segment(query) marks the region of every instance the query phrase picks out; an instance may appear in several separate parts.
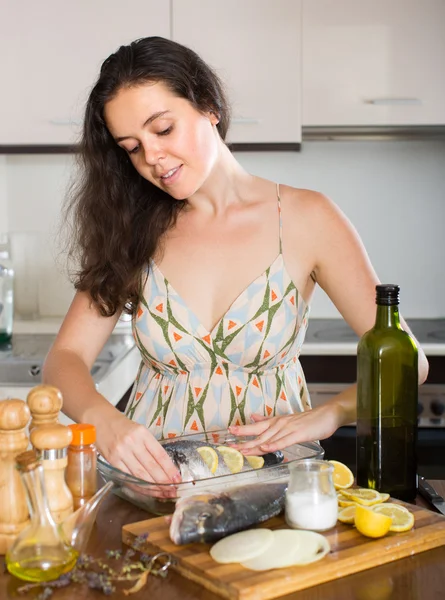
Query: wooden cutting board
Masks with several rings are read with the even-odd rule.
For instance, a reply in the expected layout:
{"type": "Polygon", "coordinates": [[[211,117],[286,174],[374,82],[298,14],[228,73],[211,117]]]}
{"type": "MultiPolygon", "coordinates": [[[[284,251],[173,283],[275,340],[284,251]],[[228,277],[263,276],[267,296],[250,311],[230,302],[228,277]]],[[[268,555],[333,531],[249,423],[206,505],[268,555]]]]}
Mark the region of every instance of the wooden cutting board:
{"type": "MultiPolygon", "coordinates": [[[[331,551],[324,559],[311,565],[278,569],[262,572],[251,571],[236,563],[224,565],[217,564],[210,556],[208,544],[192,544],[177,547],[169,538],[169,525],[166,517],[159,517],[123,526],[122,534],[123,542],[129,544],[139,535],[148,532],[147,551],[152,552],[166,551],[177,560],[174,568],[185,577],[199,583],[206,588],[226,598],[248,600],[266,600],[297,591],[434,548],[445,544],[445,517],[419,507],[391,500],[407,507],[415,516],[415,526],[411,531],[403,533],[391,533],[382,538],[374,540],[363,536],[353,527],[339,523],[335,527],[324,534],[331,544],[331,551]]],[[[281,516],[270,520],[260,526],[275,529],[286,528],[285,518],[281,516]]]]}

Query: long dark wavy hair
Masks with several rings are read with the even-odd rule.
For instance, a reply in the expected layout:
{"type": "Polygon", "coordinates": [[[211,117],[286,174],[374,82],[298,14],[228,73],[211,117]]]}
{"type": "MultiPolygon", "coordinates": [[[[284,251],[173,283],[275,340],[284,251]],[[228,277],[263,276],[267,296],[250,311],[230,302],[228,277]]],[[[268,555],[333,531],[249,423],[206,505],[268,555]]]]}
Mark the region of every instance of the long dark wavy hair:
{"type": "Polygon", "coordinates": [[[79,172],[68,193],[63,213],[64,222],[69,228],[68,255],[78,265],[73,278],[75,289],[89,292],[93,301],[103,316],[112,316],[120,309],[133,315],[140,300],[141,274],[158,247],[161,236],[173,225],[185,202],[174,199],[138,174],[125,151],[117,145],[107,128],[104,117],[104,107],[122,88],[158,82],[164,83],[175,95],[187,99],[199,112],[213,111],[220,118],[217,126],[221,139],[225,140],[230,120],[230,112],[222,84],[210,67],[193,50],[159,36],[140,39],[120,48],[102,63],[99,77],[88,98],[78,156],[79,172]]]}

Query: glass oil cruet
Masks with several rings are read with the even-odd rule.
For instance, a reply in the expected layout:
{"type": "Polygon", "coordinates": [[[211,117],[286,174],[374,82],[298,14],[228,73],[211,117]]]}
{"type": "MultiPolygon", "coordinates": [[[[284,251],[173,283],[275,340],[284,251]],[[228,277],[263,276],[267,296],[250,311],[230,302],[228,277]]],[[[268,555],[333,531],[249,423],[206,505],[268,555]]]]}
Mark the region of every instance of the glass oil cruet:
{"type": "Polygon", "coordinates": [[[76,564],[78,553],[75,549],[65,543],[59,533],[58,529],[51,516],[46,495],[42,462],[38,453],[34,449],[20,454],[16,457],[16,464],[25,488],[31,523],[18,536],[6,555],[6,565],[9,572],[19,578],[27,581],[38,582],[48,581],[56,579],[62,574],[71,570],[76,564]]]}

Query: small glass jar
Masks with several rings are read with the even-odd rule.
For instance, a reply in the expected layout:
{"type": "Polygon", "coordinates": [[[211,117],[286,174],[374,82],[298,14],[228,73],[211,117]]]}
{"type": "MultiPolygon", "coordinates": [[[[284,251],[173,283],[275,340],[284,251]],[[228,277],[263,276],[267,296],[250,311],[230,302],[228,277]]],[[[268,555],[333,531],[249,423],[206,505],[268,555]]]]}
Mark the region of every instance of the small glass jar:
{"type": "Polygon", "coordinates": [[[65,473],[66,482],[73,496],[74,510],[85,504],[97,492],[97,476],[96,469],[97,451],[95,446],[96,436],[96,430],[94,426],[89,424],[73,424],[69,426],[73,434],[72,442],[68,447],[68,462],[65,473]]]}
{"type": "Polygon", "coordinates": [[[329,462],[321,460],[306,459],[294,463],[289,466],[290,476],[288,488],[286,493],[285,510],[285,518],[288,525],[293,528],[304,529],[315,531],[324,531],[335,526],[338,514],[338,501],[332,477],[334,468],[329,462]]]}
{"type": "Polygon", "coordinates": [[[10,342],[12,335],[14,311],[14,272],[10,258],[9,245],[9,239],[7,234],[0,234],[0,345],[10,342]]]}

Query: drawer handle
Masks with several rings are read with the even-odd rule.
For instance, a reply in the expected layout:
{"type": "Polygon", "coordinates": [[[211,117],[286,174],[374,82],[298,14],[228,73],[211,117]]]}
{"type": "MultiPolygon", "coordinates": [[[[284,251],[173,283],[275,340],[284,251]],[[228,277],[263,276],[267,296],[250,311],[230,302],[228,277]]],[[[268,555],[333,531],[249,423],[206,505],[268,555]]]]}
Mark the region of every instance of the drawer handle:
{"type": "Polygon", "coordinates": [[[415,105],[421,105],[422,101],[418,98],[392,98],[379,98],[369,99],[365,100],[365,103],[374,105],[387,106],[415,105]]]}

